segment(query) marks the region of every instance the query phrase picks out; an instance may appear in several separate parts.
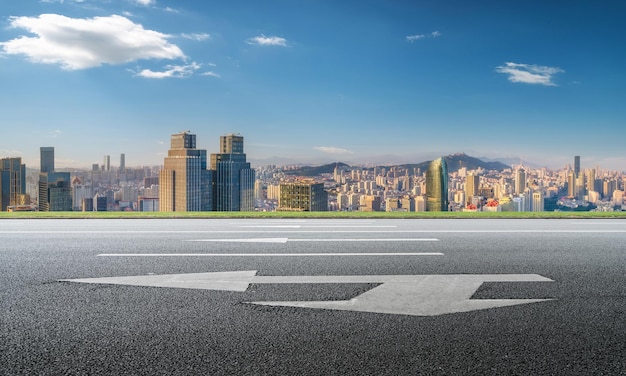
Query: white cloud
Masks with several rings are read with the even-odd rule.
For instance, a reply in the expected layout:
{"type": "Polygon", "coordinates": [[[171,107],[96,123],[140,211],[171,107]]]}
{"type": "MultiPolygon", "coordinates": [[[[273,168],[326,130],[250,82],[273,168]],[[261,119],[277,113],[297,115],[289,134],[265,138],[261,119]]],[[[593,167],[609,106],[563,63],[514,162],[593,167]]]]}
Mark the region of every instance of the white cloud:
{"type": "Polygon", "coordinates": [[[201,74],[203,76],[208,76],[212,77],[221,78],[221,75],[218,74],[212,71],[208,71],[201,74]]]}
{"type": "Polygon", "coordinates": [[[435,38],[441,36],[441,33],[438,31],[434,31],[428,34],[421,34],[406,36],[406,40],[412,43],[413,42],[417,40],[428,38],[435,38]]]}
{"type": "Polygon", "coordinates": [[[207,40],[211,38],[209,34],[203,33],[192,33],[190,34],[184,33],[180,35],[183,37],[183,38],[192,40],[201,41],[207,40]]]}
{"type": "Polygon", "coordinates": [[[37,36],[33,37],[23,36],[0,44],[6,53],[26,55],[31,61],[48,64],[59,64],[63,69],[70,70],[86,69],[106,64],[121,64],[143,59],[168,59],[185,58],[184,54],[180,48],[168,42],[168,35],[144,29],[142,25],[134,23],[126,17],[116,15],[83,19],[79,19],[53,14],[43,14],[38,17],[11,17],[11,27],[27,30],[37,36]]]}
{"type": "Polygon", "coordinates": [[[135,1],[138,5],[145,6],[150,6],[156,4],[156,0],[135,0],[135,1]]]}
{"type": "Polygon", "coordinates": [[[52,138],[56,138],[62,134],[62,131],[57,129],[49,132],[48,133],[48,137],[52,138]]]}
{"type": "Polygon", "coordinates": [[[248,38],[245,42],[252,45],[269,46],[280,46],[287,47],[287,40],[284,38],[273,36],[268,37],[264,35],[248,38]]]}
{"type": "Polygon", "coordinates": [[[548,86],[557,86],[553,81],[554,75],[565,72],[562,68],[525,64],[521,64],[510,62],[508,62],[504,65],[496,67],[496,72],[509,75],[508,80],[515,83],[519,83],[536,84],[548,86]]]}
{"type": "Polygon", "coordinates": [[[196,71],[202,66],[194,62],[190,64],[186,65],[166,65],[166,70],[161,72],[153,71],[149,69],[145,69],[141,71],[136,73],[136,75],[141,77],[154,79],[175,78],[183,78],[191,76],[196,71]]]}
{"type": "Polygon", "coordinates": [[[180,13],[179,11],[170,7],[167,7],[163,9],[167,12],[174,13],[180,13]]]}
{"type": "Polygon", "coordinates": [[[318,146],[317,146],[312,149],[314,149],[325,153],[332,154],[353,154],[355,153],[351,151],[346,149],[334,147],[318,146]]]}

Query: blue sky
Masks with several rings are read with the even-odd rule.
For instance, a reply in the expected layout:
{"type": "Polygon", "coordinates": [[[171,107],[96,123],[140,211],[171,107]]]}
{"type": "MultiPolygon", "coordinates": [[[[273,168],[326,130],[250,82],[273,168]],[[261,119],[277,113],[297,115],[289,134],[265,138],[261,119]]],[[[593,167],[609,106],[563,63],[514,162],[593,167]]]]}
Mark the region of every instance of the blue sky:
{"type": "Polygon", "coordinates": [[[54,146],[57,167],[88,167],[110,154],[114,166],[120,153],[125,153],[127,166],[163,164],[171,134],[188,129],[197,135],[198,147],[217,153],[220,134],[239,133],[245,137],[245,152],[253,164],[346,162],[380,164],[418,162],[461,151],[476,157],[518,158],[557,169],[573,163],[574,155],[580,155],[582,168],[595,167],[626,170],[626,43],[625,2],[571,1],[318,1],[20,0],[0,4],[0,157],[21,156],[29,167],[39,166],[39,146],[54,146]]]}

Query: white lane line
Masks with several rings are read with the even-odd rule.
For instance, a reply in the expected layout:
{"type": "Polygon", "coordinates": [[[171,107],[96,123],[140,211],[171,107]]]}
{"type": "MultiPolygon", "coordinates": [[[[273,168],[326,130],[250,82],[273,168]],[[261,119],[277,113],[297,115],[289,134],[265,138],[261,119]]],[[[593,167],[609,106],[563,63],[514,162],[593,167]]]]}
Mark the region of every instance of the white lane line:
{"type": "Polygon", "coordinates": [[[199,239],[183,240],[189,242],[230,242],[253,243],[287,243],[288,238],[246,238],[242,239],[199,239]]]}
{"type": "Polygon", "coordinates": [[[622,226],[626,225],[626,222],[616,221],[618,222],[573,222],[570,224],[577,225],[586,225],[584,226],[591,225],[615,225],[622,226]]]}
{"type": "Polygon", "coordinates": [[[383,238],[366,238],[362,239],[352,238],[322,239],[303,239],[281,238],[245,238],[243,239],[199,239],[183,240],[187,242],[240,242],[253,243],[257,242],[266,243],[276,243],[299,242],[422,242],[420,241],[429,242],[436,242],[441,240],[434,238],[391,238],[387,239],[383,238]]]}
{"type": "Polygon", "coordinates": [[[626,229],[622,230],[584,230],[580,229],[578,230],[397,230],[393,231],[373,230],[329,230],[287,230],[283,231],[265,230],[107,230],[48,230],[44,231],[32,230],[33,231],[22,230],[10,231],[12,230],[0,231],[0,234],[221,234],[230,233],[241,234],[262,233],[266,234],[271,233],[322,233],[326,234],[331,233],[382,233],[386,234],[413,233],[462,233],[466,234],[501,233],[509,233],[513,234],[518,233],[566,233],[626,233],[626,229]]]}
{"type": "Polygon", "coordinates": [[[360,225],[302,225],[247,225],[243,226],[237,226],[243,228],[297,228],[295,229],[304,228],[396,228],[399,226],[387,225],[376,226],[360,225]]]}
{"type": "Polygon", "coordinates": [[[440,252],[424,252],[420,253],[412,252],[406,252],[386,253],[384,252],[344,253],[338,252],[340,253],[218,253],[150,253],[140,254],[142,253],[99,254],[96,256],[103,257],[342,257],[365,256],[443,256],[444,254],[440,252]]]}

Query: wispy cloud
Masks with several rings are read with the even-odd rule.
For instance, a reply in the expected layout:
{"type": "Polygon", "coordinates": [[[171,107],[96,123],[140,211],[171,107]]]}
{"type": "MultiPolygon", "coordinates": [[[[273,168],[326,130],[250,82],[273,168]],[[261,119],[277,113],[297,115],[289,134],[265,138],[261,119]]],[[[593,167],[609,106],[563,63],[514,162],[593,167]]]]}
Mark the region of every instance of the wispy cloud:
{"type": "Polygon", "coordinates": [[[418,34],[414,35],[406,36],[406,40],[412,43],[413,42],[417,40],[429,38],[436,38],[442,35],[439,31],[434,31],[428,34],[418,34]]]}
{"type": "Polygon", "coordinates": [[[0,149],[0,154],[2,157],[11,156],[16,156],[20,157],[24,155],[23,152],[15,150],[0,149]]]}
{"type": "Polygon", "coordinates": [[[281,37],[273,36],[268,37],[262,34],[261,36],[257,36],[247,39],[246,43],[253,45],[268,46],[278,46],[287,47],[287,40],[281,37]]]}
{"type": "Polygon", "coordinates": [[[144,6],[151,6],[156,4],[156,0],[135,0],[134,2],[139,5],[144,6]]]}
{"type": "Polygon", "coordinates": [[[116,15],[83,19],[71,18],[62,15],[50,14],[43,14],[37,17],[10,17],[10,27],[28,30],[36,37],[23,36],[0,44],[6,54],[26,55],[33,62],[49,64],[59,64],[63,69],[70,70],[86,69],[106,64],[121,64],[143,59],[174,59],[186,57],[181,49],[167,40],[169,36],[153,30],[147,30],[125,17],[116,15]]]}
{"type": "Polygon", "coordinates": [[[335,147],[319,146],[317,146],[312,149],[317,150],[325,153],[332,154],[353,154],[355,153],[351,151],[346,149],[335,147]]]}
{"type": "Polygon", "coordinates": [[[562,68],[527,64],[521,64],[510,62],[506,62],[505,64],[496,68],[496,72],[506,74],[508,75],[508,80],[515,83],[520,83],[535,84],[547,86],[557,86],[553,81],[554,76],[559,73],[563,73],[565,72],[562,68]]]}
{"type": "Polygon", "coordinates": [[[208,71],[201,74],[201,76],[208,76],[212,77],[221,78],[221,75],[218,74],[212,71],[208,71]]]}
{"type": "Polygon", "coordinates": [[[198,63],[192,62],[191,64],[183,65],[169,65],[165,66],[166,71],[153,71],[149,69],[144,69],[136,73],[136,75],[141,77],[153,79],[176,78],[183,78],[191,76],[202,66],[198,63]]]}
{"type": "Polygon", "coordinates": [[[181,36],[186,39],[194,40],[198,41],[202,41],[210,39],[212,37],[208,34],[204,33],[182,33],[181,36]]]}

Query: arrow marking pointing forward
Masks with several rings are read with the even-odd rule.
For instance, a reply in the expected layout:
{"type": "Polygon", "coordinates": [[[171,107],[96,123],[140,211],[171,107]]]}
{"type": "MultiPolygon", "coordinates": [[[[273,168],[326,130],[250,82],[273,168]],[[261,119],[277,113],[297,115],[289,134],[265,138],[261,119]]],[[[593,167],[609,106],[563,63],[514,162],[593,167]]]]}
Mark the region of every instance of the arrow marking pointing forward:
{"type": "Polygon", "coordinates": [[[310,308],[421,316],[431,316],[548,301],[553,299],[470,299],[483,282],[548,282],[553,280],[536,274],[450,275],[382,275],[348,276],[257,276],[255,271],[244,271],[136,276],[60,280],[70,282],[125,285],[138,286],[200,289],[228,291],[246,291],[250,284],[303,284],[379,283],[382,284],[350,300],[336,301],[256,301],[247,303],[259,305],[310,308]]]}

